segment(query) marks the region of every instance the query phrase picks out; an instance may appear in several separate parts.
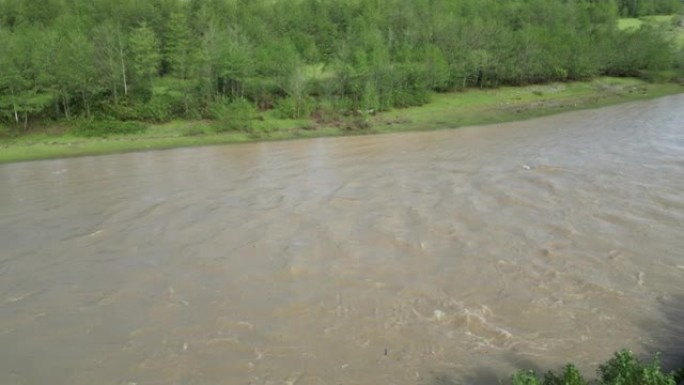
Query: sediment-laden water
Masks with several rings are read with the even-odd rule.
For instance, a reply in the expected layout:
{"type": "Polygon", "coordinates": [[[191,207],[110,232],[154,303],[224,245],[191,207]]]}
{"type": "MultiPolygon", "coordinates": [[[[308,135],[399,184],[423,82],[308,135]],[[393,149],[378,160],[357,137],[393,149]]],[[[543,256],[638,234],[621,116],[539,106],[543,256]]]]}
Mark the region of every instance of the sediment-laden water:
{"type": "Polygon", "coordinates": [[[643,354],[661,350],[667,363],[684,353],[684,95],[515,123],[445,131],[233,145],[0,165],[0,384],[52,384],[494,384],[520,367],[554,369],[571,359],[590,376],[598,363],[623,346],[643,354]]]}

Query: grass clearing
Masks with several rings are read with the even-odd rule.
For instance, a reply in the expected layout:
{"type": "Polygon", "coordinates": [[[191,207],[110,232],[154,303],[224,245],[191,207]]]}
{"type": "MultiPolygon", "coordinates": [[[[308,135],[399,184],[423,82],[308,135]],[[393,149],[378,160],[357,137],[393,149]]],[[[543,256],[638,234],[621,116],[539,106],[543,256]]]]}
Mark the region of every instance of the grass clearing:
{"type": "Polygon", "coordinates": [[[646,24],[649,25],[662,26],[680,47],[684,47],[684,20],[684,15],[656,15],[654,16],[647,16],[639,18],[622,18],[618,20],[618,28],[621,30],[637,29],[646,24]]]}
{"type": "Polygon", "coordinates": [[[172,148],[177,147],[240,143],[261,140],[277,140],[358,134],[362,134],[433,130],[520,120],[578,109],[593,108],[625,102],[652,98],[684,92],[684,87],[674,84],[653,84],[630,78],[600,78],[591,81],[479,90],[472,90],[456,93],[432,94],[430,103],[419,107],[394,110],[367,117],[370,128],[350,132],[344,129],[342,124],[317,125],[312,119],[278,119],[273,111],[262,112],[248,132],[215,133],[211,121],[173,121],[168,123],[152,125],[144,132],[138,134],[88,138],[73,136],[62,126],[42,132],[13,138],[0,139],[0,163],[29,160],[172,148]]]}
{"type": "Polygon", "coordinates": [[[633,29],[637,29],[643,25],[644,21],[640,19],[636,18],[622,18],[618,20],[618,28],[621,30],[633,29]]]}
{"type": "Polygon", "coordinates": [[[317,64],[304,65],[303,69],[303,73],[306,79],[315,79],[322,80],[331,78],[335,76],[335,72],[331,68],[327,67],[322,63],[317,64]]]}
{"type": "Polygon", "coordinates": [[[458,94],[435,94],[430,104],[420,107],[393,111],[378,115],[373,129],[382,132],[460,127],[470,125],[488,124],[527,119],[570,110],[599,107],[618,103],[667,95],[684,91],[683,87],[672,84],[649,84],[636,79],[624,78],[602,78],[587,82],[563,83],[522,87],[506,87],[488,90],[473,90],[458,94]]]}

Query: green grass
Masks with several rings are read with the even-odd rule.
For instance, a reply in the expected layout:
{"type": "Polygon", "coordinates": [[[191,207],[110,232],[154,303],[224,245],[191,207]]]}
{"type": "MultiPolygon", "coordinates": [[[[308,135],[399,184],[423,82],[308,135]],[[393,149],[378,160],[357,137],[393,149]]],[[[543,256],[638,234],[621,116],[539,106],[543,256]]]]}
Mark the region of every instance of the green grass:
{"type": "Polygon", "coordinates": [[[637,29],[642,25],[644,24],[644,21],[640,19],[634,18],[622,18],[618,20],[618,28],[621,30],[633,29],[637,29]]]}
{"type": "Polygon", "coordinates": [[[652,15],[650,16],[645,16],[641,18],[643,20],[650,23],[655,23],[671,25],[673,18],[675,18],[679,16],[680,15],[652,15]]]}
{"type": "Polygon", "coordinates": [[[622,18],[618,20],[618,26],[619,30],[637,29],[645,24],[662,26],[680,47],[684,47],[684,27],[679,26],[673,21],[682,16],[676,15],[656,15],[654,16],[647,16],[639,18],[622,18]]]}
{"type": "Polygon", "coordinates": [[[646,16],[638,18],[622,18],[618,20],[618,28],[622,30],[634,28],[635,29],[646,23],[656,25],[654,24],[658,24],[668,26],[672,26],[672,22],[673,18],[678,17],[678,15],[655,15],[651,16],[646,16]]]}
{"type": "Polygon", "coordinates": [[[675,30],[675,41],[680,47],[684,47],[684,27],[677,27],[675,30]]]}
{"type": "Polygon", "coordinates": [[[380,115],[376,120],[374,129],[381,132],[451,128],[470,125],[488,124],[527,119],[570,110],[599,107],[624,102],[682,92],[684,88],[671,84],[649,84],[636,79],[624,78],[603,78],[588,82],[562,83],[539,86],[519,87],[506,87],[490,90],[473,90],[460,94],[438,94],[433,96],[432,102],[422,107],[397,110],[380,115]]]}
{"type": "MultiPolygon", "coordinates": [[[[684,87],[674,84],[652,84],[629,78],[601,78],[592,81],[480,90],[470,90],[458,93],[432,94],[430,103],[423,106],[389,111],[368,117],[369,129],[353,131],[352,134],[387,133],[392,132],[432,130],[527,119],[576,109],[591,108],[684,92],[684,87]]],[[[65,127],[55,126],[38,133],[28,134],[19,137],[0,139],[0,163],[28,160],[172,148],[176,147],[239,143],[260,140],[276,140],[343,135],[351,133],[343,129],[344,123],[319,125],[308,119],[293,120],[277,118],[274,111],[267,111],[254,121],[249,132],[214,133],[211,121],[174,121],[163,124],[152,125],[143,133],[131,135],[114,135],[106,137],[84,138],[71,135],[65,127]]]]}
{"type": "Polygon", "coordinates": [[[303,71],[305,78],[310,80],[315,79],[321,80],[330,78],[335,76],[335,72],[330,68],[321,63],[318,64],[304,65],[303,71]]]}

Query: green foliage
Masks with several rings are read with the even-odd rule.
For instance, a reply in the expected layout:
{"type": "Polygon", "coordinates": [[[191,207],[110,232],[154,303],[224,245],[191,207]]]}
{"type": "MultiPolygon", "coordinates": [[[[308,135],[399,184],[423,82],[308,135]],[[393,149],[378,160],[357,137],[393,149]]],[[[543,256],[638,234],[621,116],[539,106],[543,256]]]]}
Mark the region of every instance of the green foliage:
{"type": "Polygon", "coordinates": [[[139,122],[127,121],[97,120],[85,120],[76,123],[75,127],[70,131],[74,136],[91,137],[105,137],[111,135],[124,135],[135,134],[143,132],[147,129],[147,126],[139,122]]]}
{"type": "Polygon", "coordinates": [[[684,362],[683,364],[680,368],[673,372],[673,376],[675,381],[675,383],[680,384],[683,382],[684,382],[684,362]]]}
{"type": "Polygon", "coordinates": [[[158,123],[163,122],[168,122],[171,118],[171,111],[174,100],[172,97],[167,96],[165,97],[154,97],[146,103],[142,104],[137,104],[135,109],[136,113],[135,120],[140,120],[158,123]]]}
{"type": "Polygon", "coordinates": [[[511,379],[512,385],[542,385],[542,383],[538,376],[531,370],[520,370],[513,375],[511,379]]]}
{"type": "Polygon", "coordinates": [[[185,137],[201,136],[209,133],[204,129],[204,128],[197,125],[190,125],[182,130],[181,135],[185,137]]]}
{"type": "Polygon", "coordinates": [[[612,51],[606,72],[611,75],[622,76],[639,76],[642,70],[663,70],[673,67],[675,54],[671,44],[666,38],[662,28],[644,24],[640,28],[635,30],[631,29],[619,32],[616,38],[618,44],[611,49],[612,51]]]}
{"type": "Polygon", "coordinates": [[[239,131],[251,132],[253,127],[252,122],[256,114],[256,109],[252,103],[242,98],[240,98],[229,102],[217,103],[212,107],[213,118],[216,120],[213,126],[216,133],[220,133],[224,132],[239,131]]]}
{"type": "Polygon", "coordinates": [[[642,363],[631,351],[623,350],[618,352],[607,362],[599,367],[598,371],[602,384],[609,385],[676,385],[675,379],[673,374],[666,374],[662,372],[658,355],[649,363],[642,363]]]}
{"type": "Polygon", "coordinates": [[[146,102],[142,102],[134,100],[123,100],[118,103],[107,103],[101,106],[98,106],[99,110],[98,118],[109,120],[120,120],[125,121],[134,120],[155,123],[160,123],[167,122],[178,116],[192,118],[192,111],[189,109],[194,109],[194,104],[185,104],[191,101],[185,99],[185,95],[181,95],[174,93],[165,93],[154,96],[146,102]]]}
{"type": "Polygon", "coordinates": [[[163,58],[167,67],[167,72],[177,77],[184,79],[188,78],[191,74],[192,67],[196,52],[195,48],[192,46],[191,33],[186,19],[186,15],[176,12],[171,15],[167,26],[167,30],[163,52],[163,58]]]}
{"type": "MultiPolygon", "coordinates": [[[[623,350],[618,352],[607,362],[599,366],[598,370],[599,378],[596,385],[677,385],[684,375],[684,368],[672,373],[664,373],[661,367],[658,354],[650,363],[641,362],[631,351],[623,350]]],[[[521,370],[515,373],[511,378],[512,385],[589,385],[573,364],[567,364],[559,375],[549,371],[541,380],[532,370],[521,370]]]]}
{"type": "Polygon", "coordinates": [[[7,125],[0,123],[0,138],[7,138],[13,136],[14,133],[12,129],[7,125]]]}
{"type": "Polygon", "coordinates": [[[631,17],[636,17],[654,14],[671,14],[679,12],[682,7],[681,1],[679,0],[616,0],[621,15],[631,17]]]}
{"type": "Polygon", "coordinates": [[[328,99],[322,99],[318,104],[312,112],[311,116],[316,123],[323,124],[330,124],[338,122],[344,117],[341,110],[340,103],[338,103],[334,100],[328,99]]]}
{"type": "MultiPolygon", "coordinates": [[[[395,132],[413,130],[439,129],[469,125],[499,123],[503,121],[541,116],[569,110],[604,106],[629,101],[648,99],[682,92],[681,87],[675,84],[649,84],[634,78],[601,78],[593,81],[525,87],[502,87],[496,90],[468,90],[462,93],[432,94],[430,103],[421,107],[392,111],[379,114],[369,119],[373,126],[372,132],[395,132]],[[532,91],[542,89],[545,97],[541,99],[532,91]]],[[[236,132],[225,135],[214,133],[213,122],[175,120],[169,123],[158,125],[151,125],[144,134],[129,136],[120,136],[112,140],[103,140],[97,137],[79,139],[75,144],[72,137],[48,136],[33,129],[24,137],[1,141],[0,163],[22,160],[52,158],[67,155],[72,156],[111,153],[122,151],[177,147],[201,144],[218,144],[249,141],[262,137],[277,139],[338,135],[349,112],[350,102],[335,95],[320,98],[311,120],[279,120],[274,118],[274,111],[261,112],[253,122],[251,133],[236,132]]],[[[163,82],[155,84],[156,90],[162,93],[170,92],[173,85],[163,82]]],[[[54,124],[51,132],[56,134],[71,123],[54,124]]],[[[10,128],[19,127],[9,123],[10,128]]]]}
{"type": "Polygon", "coordinates": [[[372,126],[368,116],[362,114],[360,115],[347,117],[343,122],[342,128],[344,131],[351,132],[365,131],[369,130],[372,126]]]}
{"type": "Polygon", "coordinates": [[[134,29],[130,34],[129,41],[131,56],[132,68],[132,72],[137,83],[136,90],[142,101],[148,101],[151,97],[152,80],[157,74],[159,70],[161,56],[159,50],[159,44],[155,33],[144,21],[140,26],[134,29]]]}
{"type": "Polygon", "coordinates": [[[363,1],[356,0],[248,1],[223,0],[201,1],[168,0],[135,2],[0,0],[0,121],[27,126],[32,119],[94,118],[164,121],[174,118],[201,118],[216,115],[211,106],[227,104],[222,100],[246,100],[263,111],[276,108],[278,116],[297,118],[309,116],[323,99],[339,101],[338,110],[380,111],[424,104],[431,93],[471,87],[483,88],[585,79],[600,75],[645,76],[654,80],[673,68],[684,72],[676,45],[670,43],[680,19],[667,19],[667,32],[642,16],[681,11],[680,0],[543,1],[537,0],[441,0],[419,1],[393,0],[363,1]],[[634,16],[641,27],[618,29],[619,14],[634,16]],[[164,91],[155,87],[159,82],[171,84],[164,91]]]}
{"type": "Polygon", "coordinates": [[[569,363],[563,369],[562,373],[559,376],[550,371],[546,374],[543,381],[544,385],[588,385],[588,383],[574,365],[569,363]]]}
{"type": "Polygon", "coordinates": [[[310,116],[314,109],[315,104],[313,99],[309,97],[301,97],[299,98],[290,96],[279,100],[276,104],[275,109],[279,118],[286,119],[297,119],[310,116]]]}

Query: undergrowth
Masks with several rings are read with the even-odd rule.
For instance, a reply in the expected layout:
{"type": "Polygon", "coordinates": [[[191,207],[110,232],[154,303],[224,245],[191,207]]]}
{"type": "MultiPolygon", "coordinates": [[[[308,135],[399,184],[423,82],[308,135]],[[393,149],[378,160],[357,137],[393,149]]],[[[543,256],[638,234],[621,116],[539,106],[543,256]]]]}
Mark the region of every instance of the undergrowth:
{"type": "Polygon", "coordinates": [[[681,384],[684,379],[684,367],[674,371],[666,372],[662,369],[659,355],[657,355],[649,362],[642,361],[629,350],[622,350],[615,353],[613,357],[605,363],[599,366],[597,372],[598,378],[593,380],[586,380],[575,366],[570,363],[563,368],[560,373],[548,372],[541,378],[533,370],[521,370],[515,373],[511,378],[512,385],[674,385],[681,384]]]}

